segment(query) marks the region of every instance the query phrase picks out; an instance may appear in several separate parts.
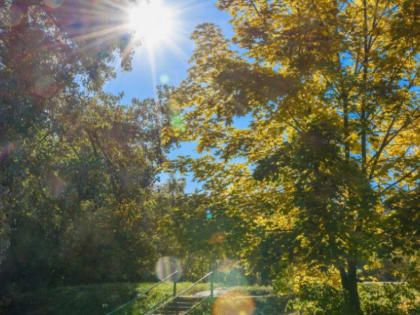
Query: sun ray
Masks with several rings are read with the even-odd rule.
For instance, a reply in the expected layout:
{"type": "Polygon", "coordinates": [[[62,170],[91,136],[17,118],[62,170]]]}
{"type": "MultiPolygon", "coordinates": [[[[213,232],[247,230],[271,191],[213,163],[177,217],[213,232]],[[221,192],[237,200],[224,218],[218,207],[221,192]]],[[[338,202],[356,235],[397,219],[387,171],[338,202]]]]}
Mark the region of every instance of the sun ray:
{"type": "Polygon", "coordinates": [[[168,40],[173,35],[174,22],[173,11],[168,6],[164,5],[162,1],[155,0],[153,1],[143,1],[134,6],[129,13],[129,25],[137,38],[143,41],[145,45],[149,45],[154,46],[168,40]]]}
{"type": "Polygon", "coordinates": [[[121,54],[121,60],[125,60],[133,51],[136,45],[137,45],[135,41],[131,40],[130,40],[125,48],[121,54]]]}
{"type": "Polygon", "coordinates": [[[188,59],[189,57],[186,53],[180,46],[176,44],[176,41],[172,40],[171,40],[166,43],[169,47],[172,50],[179,56],[184,59],[188,59]]]}
{"type": "Polygon", "coordinates": [[[157,95],[157,82],[156,69],[155,54],[153,46],[147,46],[146,44],[146,50],[148,58],[151,74],[153,85],[153,94],[156,95],[157,95]]]}
{"type": "Polygon", "coordinates": [[[76,36],[73,39],[80,41],[85,41],[90,39],[99,38],[100,38],[106,35],[111,35],[116,36],[119,34],[121,35],[125,33],[125,27],[120,25],[120,26],[109,27],[105,28],[100,28],[98,29],[82,35],[76,36]]]}
{"type": "MultiPolygon", "coordinates": [[[[89,1],[79,6],[70,6],[71,2],[65,2],[55,9],[56,17],[61,20],[61,24],[67,32],[67,40],[72,41],[78,46],[77,53],[86,54],[87,59],[100,52],[101,47],[116,39],[128,40],[123,45],[120,54],[121,62],[132,56],[138,46],[144,51],[149,65],[153,86],[157,86],[159,77],[157,71],[158,54],[166,50],[187,59],[186,54],[178,44],[189,36],[182,33],[181,23],[179,19],[183,12],[189,10],[187,5],[169,5],[163,0],[139,0],[135,1],[125,0],[118,1],[110,0],[98,0],[94,2],[89,1]]],[[[155,87],[154,94],[157,92],[155,87]]]]}

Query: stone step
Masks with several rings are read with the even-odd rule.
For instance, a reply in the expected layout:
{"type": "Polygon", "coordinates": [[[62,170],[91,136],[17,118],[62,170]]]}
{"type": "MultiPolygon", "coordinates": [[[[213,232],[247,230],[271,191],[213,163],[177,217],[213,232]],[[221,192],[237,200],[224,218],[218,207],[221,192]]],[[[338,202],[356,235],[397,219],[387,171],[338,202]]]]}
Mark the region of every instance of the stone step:
{"type": "Polygon", "coordinates": [[[163,315],[171,315],[176,314],[180,315],[183,314],[192,308],[194,305],[202,300],[202,297],[180,296],[182,297],[178,297],[174,300],[168,304],[164,306],[161,310],[157,311],[156,314],[163,315]]]}

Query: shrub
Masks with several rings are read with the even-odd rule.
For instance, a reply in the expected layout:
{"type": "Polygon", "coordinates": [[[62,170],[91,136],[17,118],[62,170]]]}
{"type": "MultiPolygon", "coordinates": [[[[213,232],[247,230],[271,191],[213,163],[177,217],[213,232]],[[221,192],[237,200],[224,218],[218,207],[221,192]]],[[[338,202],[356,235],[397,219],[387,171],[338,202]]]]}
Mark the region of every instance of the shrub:
{"type": "Polygon", "coordinates": [[[331,286],[325,285],[321,283],[305,283],[300,286],[299,293],[288,301],[287,310],[298,310],[306,314],[326,314],[337,315],[343,313],[344,299],[343,295],[341,291],[331,286]]]}
{"type": "MultiPolygon", "coordinates": [[[[420,314],[420,305],[416,305],[416,301],[419,297],[418,292],[406,284],[359,284],[359,293],[362,309],[365,314],[374,315],[407,315],[420,314]]],[[[305,283],[300,286],[299,293],[289,300],[287,306],[288,310],[300,311],[306,314],[324,314],[333,315],[344,314],[344,298],[341,290],[334,287],[319,283],[305,283]]]]}
{"type": "Polygon", "coordinates": [[[359,286],[360,297],[363,311],[367,314],[378,315],[391,315],[410,314],[415,308],[416,291],[408,286],[407,284],[393,284],[387,283],[383,284],[377,283],[379,284],[363,284],[359,286]]]}

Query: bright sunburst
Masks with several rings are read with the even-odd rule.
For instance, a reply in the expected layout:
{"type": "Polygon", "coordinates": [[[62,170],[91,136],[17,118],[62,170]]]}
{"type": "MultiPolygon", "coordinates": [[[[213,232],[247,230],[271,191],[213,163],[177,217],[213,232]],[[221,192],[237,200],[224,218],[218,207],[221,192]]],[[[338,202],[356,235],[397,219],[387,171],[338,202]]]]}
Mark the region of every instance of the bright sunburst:
{"type": "Polygon", "coordinates": [[[160,0],[143,0],[133,7],[129,13],[129,26],[135,34],[135,38],[141,41],[148,46],[155,46],[161,42],[169,42],[174,30],[174,12],[160,0]]]}

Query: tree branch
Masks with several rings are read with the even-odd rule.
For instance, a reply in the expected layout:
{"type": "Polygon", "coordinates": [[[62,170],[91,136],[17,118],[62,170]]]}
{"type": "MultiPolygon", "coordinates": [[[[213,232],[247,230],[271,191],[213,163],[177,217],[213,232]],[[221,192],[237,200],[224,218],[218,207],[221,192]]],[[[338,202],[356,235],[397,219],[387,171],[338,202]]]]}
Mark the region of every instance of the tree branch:
{"type": "Polygon", "coordinates": [[[402,181],[411,175],[414,174],[417,169],[413,169],[413,170],[407,173],[400,178],[398,180],[384,188],[380,193],[381,194],[382,194],[389,189],[397,185],[402,181]]]}

